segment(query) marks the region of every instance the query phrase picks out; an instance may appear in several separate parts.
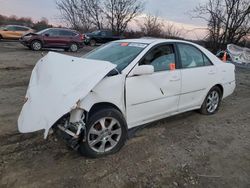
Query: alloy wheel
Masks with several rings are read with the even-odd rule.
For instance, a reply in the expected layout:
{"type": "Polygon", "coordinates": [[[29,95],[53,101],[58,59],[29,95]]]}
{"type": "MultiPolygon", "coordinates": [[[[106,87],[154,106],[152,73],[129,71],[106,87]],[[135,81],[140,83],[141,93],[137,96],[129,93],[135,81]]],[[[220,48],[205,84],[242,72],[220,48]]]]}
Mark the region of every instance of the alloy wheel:
{"type": "Polygon", "coordinates": [[[37,51],[41,49],[41,47],[42,47],[40,42],[34,42],[32,45],[33,49],[37,51]]]}
{"type": "Polygon", "coordinates": [[[87,142],[88,142],[90,148],[96,152],[101,153],[107,152],[111,150],[116,146],[119,141],[121,137],[122,131],[120,123],[114,118],[108,117],[104,118],[102,118],[92,125],[90,129],[89,129],[87,142]]]}
{"type": "Polygon", "coordinates": [[[207,110],[209,113],[214,113],[212,112],[216,111],[217,108],[219,104],[220,97],[218,91],[215,90],[211,92],[207,98],[206,106],[207,110]]]}

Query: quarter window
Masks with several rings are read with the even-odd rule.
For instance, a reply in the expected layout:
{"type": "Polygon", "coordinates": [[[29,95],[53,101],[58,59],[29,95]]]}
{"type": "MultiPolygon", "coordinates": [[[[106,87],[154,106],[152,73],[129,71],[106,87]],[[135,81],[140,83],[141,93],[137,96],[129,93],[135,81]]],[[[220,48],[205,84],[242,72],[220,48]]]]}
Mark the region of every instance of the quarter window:
{"type": "Polygon", "coordinates": [[[179,52],[180,52],[180,56],[182,67],[183,68],[187,68],[198,67],[212,65],[211,61],[199,50],[193,46],[192,46],[188,44],[178,44],[179,52]]]}
{"type": "Polygon", "coordinates": [[[146,55],[140,63],[139,65],[152,65],[154,66],[154,70],[155,72],[159,71],[170,70],[171,64],[174,64],[175,66],[175,56],[174,49],[173,45],[169,44],[167,45],[165,45],[159,46],[155,48],[146,55]]]}

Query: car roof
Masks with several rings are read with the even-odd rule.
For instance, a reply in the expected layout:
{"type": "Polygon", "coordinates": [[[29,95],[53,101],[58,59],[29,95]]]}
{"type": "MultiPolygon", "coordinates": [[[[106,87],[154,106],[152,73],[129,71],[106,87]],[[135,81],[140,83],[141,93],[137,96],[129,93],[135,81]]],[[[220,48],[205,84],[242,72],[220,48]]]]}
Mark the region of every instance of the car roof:
{"type": "Polygon", "coordinates": [[[57,28],[51,27],[53,28],[48,28],[46,29],[56,30],[60,30],[73,32],[77,34],[79,34],[79,32],[75,30],[67,28],[57,28]]]}
{"type": "Polygon", "coordinates": [[[185,43],[194,44],[194,43],[187,41],[183,40],[171,39],[153,38],[154,37],[142,37],[144,38],[129,39],[125,39],[117,41],[118,42],[130,42],[141,43],[148,44],[157,43],[172,42],[180,42],[185,43]]]}
{"type": "Polygon", "coordinates": [[[19,27],[31,29],[29,27],[20,25],[5,25],[5,27],[10,26],[19,27]]]}
{"type": "Polygon", "coordinates": [[[58,30],[62,30],[71,31],[77,32],[77,31],[72,29],[66,28],[60,28],[53,27],[49,28],[46,29],[53,29],[54,31],[54,29],[58,30]]]}
{"type": "Polygon", "coordinates": [[[219,62],[217,57],[208,50],[202,46],[198,44],[191,42],[183,40],[169,39],[153,38],[149,37],[146,37],[142,38],[132,39],[128,39],[118,40],[114,42],[128,42],[128,43],[132,42],[137,43],[141,43],[151,45],[155,45],[163,43],[168,43],[166,42],[173,43],[183,43],[190,44],[196,47],[201,50],[202,50],[202,52],[206,54],[206,56],[214,63],[212,64],[217,64],[219,62]]]}

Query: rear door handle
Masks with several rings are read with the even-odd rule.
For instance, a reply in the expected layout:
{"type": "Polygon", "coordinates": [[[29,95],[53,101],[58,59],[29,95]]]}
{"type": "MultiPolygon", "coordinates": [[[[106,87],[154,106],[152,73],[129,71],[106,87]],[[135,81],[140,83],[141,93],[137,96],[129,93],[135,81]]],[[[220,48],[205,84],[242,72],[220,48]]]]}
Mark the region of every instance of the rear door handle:
{"type": "Polygon", "coordinates": [[[208,74],[212,75],[216,73],[215,72],[214,70],[209,70],[208,74]]]}

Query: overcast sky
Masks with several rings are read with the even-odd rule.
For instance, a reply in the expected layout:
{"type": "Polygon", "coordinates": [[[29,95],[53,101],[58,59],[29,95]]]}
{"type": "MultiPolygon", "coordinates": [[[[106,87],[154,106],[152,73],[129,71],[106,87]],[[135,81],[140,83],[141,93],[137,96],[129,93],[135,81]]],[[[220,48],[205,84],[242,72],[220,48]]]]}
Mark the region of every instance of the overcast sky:
{"type": "MultiPolygon", "coordinates": [[[[45,17],[49,19],[50,23],[54,24],[59,22],[58,18],[59,16],[59,11],[56,9],[55,0],[0,0],[0,14],[7,15],[14,15],[26,17],[31,17],[36,20],[40,19],[41,17],[45,17]]],[[[145,0],[145,13],[154,13],[158,12],[158,15],[166,19],[171,21],[194,25],[199,26],[205,26],[205,23],[201,20],[195,19],[191,19],[187,12],[191,11],[194,7],[207,0],[145,0]]]]}

